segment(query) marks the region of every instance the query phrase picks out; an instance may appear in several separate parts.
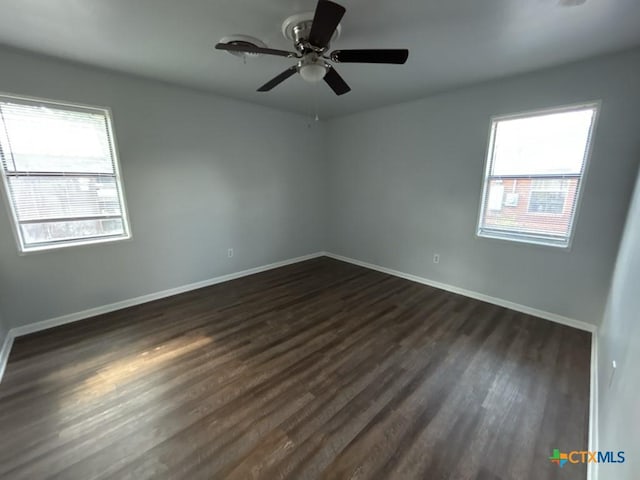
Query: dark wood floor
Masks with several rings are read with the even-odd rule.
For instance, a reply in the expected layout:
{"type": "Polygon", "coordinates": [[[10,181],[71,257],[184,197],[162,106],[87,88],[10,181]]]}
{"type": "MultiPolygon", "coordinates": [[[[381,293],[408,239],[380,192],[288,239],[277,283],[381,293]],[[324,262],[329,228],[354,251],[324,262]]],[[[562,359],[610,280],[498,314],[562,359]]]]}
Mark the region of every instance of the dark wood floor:
{"type": "Polygon", "coordinates": [[[321,258],[127,309],[16,340],[0,390],[0,477],[14,479],[161,479],[261,478],[268,479],[355,478],[507,480],[585,479],[586,467],[568,464],[561,470],[548,460],[553,448],[581,451],[587,447],[590,334],[512,311],[330,259],[321,258]]]}

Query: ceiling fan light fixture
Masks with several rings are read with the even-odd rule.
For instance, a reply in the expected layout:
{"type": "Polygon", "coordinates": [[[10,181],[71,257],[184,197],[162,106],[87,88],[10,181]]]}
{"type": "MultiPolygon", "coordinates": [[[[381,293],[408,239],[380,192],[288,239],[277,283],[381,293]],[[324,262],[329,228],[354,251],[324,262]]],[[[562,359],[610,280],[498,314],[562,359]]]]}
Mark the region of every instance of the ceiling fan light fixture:
{"type": "Polygon", "coordinates": [[[327,72],[327,68],[324,64],[320,63],[308,63],[310,64],[300,65],[299,70],[300,76],[307,82],[312,83],[316,83],[322,80],[325,76],[327,72]]]}

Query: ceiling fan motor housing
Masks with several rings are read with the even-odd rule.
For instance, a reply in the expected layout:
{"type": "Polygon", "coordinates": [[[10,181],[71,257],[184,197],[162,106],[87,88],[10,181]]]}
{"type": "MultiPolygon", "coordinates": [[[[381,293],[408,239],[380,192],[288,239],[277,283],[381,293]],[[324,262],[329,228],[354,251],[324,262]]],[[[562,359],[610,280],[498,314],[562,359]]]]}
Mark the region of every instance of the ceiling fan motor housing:
{"type": "Polygon", "coordinates": [[[301,45],[308,40],[309,34],[311,27],[312,21],[305,21],[298,24],[293,27],[293,34],[294,38],[293,39],[296,45],[301,45]]]}
{"type": "MultiPolygon", "coordinates": [[[[294,43],[296,50],[303,54],[313,51],[319,52],[326,51],[329,47],[329,45],[322,49],[311,45],[308,41],[314,17],[314,11],[290,16],[283,22],[282,29],[283,36],[294,43]]],[[[333,42],[339,38],[341,30],[341,25],[338,25],[333,34],[331,40],[333,42]]]]}

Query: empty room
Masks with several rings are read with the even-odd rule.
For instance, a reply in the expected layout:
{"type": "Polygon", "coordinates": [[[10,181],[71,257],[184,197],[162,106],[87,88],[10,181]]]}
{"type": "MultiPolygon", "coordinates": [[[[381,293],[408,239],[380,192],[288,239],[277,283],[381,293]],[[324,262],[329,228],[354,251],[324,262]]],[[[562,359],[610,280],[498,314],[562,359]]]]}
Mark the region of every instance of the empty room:
{"type": "Polygon", "coordinates": [[[640,2],[629,0],[436,1],[292,0],[137,0],[0,0],[0,480],[204,479],[637,480],[640,476],[640,31],[640,2]]]}

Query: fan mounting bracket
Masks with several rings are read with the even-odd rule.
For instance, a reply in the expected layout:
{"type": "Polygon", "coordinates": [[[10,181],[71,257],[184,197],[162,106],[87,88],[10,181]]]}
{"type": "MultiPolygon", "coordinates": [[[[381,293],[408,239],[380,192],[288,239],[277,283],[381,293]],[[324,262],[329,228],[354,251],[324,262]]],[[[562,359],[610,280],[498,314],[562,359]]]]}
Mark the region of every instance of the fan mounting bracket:
{"type": "MultiPolygon", "coordinates": [[[[282,35],[288,40],[292,41],[298,50],[302,52],[304,50],[318,50],[309,44],[308,40],[314,16],[314,12],[306,12],[299,14],[293,15],[285,19],[282,25],[282,35]]],[[[340,37],[341,29],[341,25],[338,25],[331,39],[332,42],[336,40],[340,37]]]]}

